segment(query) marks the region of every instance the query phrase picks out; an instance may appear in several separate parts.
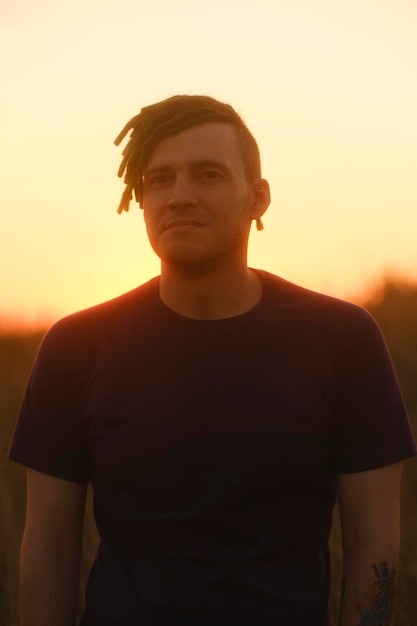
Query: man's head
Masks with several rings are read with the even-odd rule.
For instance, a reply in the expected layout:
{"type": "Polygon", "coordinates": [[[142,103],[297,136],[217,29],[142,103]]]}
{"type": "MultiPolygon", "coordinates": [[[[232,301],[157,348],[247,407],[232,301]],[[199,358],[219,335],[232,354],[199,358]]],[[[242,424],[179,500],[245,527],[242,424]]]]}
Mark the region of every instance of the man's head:
{"type": "Polygon", "coordinates": [[[241,152],[247,179],[250,183],[261,176],[260,156],[256,141],[240,117],[231,106],[208,96],[188,95],[176,95],[160,102],[144,107],[139,114],[129,121],[115,140],[115,144],[119,145],[130,130],[132,130],[129,141],[123,152],[123,159],[118,172],[119,177],[123,176],[126,187],[121,200],[118,211],[129,210],[129,204],[134,192],[136,201],[142,206],[143,194],[143,171],[154,149],[161,140],[195,126],[209,122],[221,122],[229,124],[236,130],[236,135],[241,152]]]}

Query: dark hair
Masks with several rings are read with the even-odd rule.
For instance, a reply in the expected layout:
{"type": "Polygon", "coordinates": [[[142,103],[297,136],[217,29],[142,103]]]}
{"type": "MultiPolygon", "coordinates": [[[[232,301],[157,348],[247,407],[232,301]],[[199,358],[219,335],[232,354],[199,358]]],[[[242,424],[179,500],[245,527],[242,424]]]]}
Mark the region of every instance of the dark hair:
{"type": "Polygon", "coordinates": [[[143,193],[142,173],[151,154],[158,142],[164,138],[176,134],[196,125],[209,122],[224,122],[233,126],[236,130],[238,140],[240,144],[247,179],[252,182],[261,176],[260,156],[256,141],[241,118],[231,106],[208,96],[190,95],[176,95],[159,102],[142,108],[140,113],[129,121],[115,140],[114,144],[119,145],[131,129],[132,131],[129,140],[123,151],[123,158],[118,171],[118,177],[124,176],[126,186],[117,212],[127,211],[134,192],[136,201],[141,205],[143,193]]]}

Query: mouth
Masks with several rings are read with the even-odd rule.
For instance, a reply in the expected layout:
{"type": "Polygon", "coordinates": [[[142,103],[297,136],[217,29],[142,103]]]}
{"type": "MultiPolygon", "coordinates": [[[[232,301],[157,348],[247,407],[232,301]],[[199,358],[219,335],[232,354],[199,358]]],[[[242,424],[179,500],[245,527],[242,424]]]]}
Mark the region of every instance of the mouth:
{"type": "Polygon", "coordinates": [[[202,222],[196,220],[190,219],[177,219],[170,222],[164,226],[163,231],[170,230],[192,230],[204,226],[202,222]]]}

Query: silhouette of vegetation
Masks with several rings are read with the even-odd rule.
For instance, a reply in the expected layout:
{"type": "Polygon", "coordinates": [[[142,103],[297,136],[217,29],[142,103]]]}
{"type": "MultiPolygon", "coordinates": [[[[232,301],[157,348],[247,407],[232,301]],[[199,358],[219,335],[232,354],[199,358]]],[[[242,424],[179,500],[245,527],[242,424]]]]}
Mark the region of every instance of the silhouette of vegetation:
{"type": "MultiPolygon", "coordinates": [[[[43,332],[25,334],[0,334],[0,474],[2,478],[0,489],[0,624],[7,626],[17,626],[18,554],[24,520],[25,478],[24,468],[7,461],[6,454],[25,386],[36,351],[43,332]]],[[[397,279],[386,278],[380,289],[371,295],[363,305],[374,315],[384,332],[398,375],[410,417],[413,432],[417,435],[417,284],[410,284],[397,279]]],[[[394,626],[409,626],[414,623],[417,612],[417,498],[417,459],[411,459],[404,463],[402,498],[402,547],[398,572],[398,587],[394,626]]],[[[334,612],[338,611],[342,556],[338,512],[336,507],[334,524],[330,543],[332,555],[332,586],[331,599],[334,612]]],[[[85,523],[81,589],[84,585],[97,546],[97,538],[92,517],[91,496],[90,492],[85,523]]]]}
{"type": "Polygon", "coordinates": [[[365,306],[377,320],[383,331],[393,359],[407,406],[411,414],[415,415],[417,411],[417,286],[387,276],[381,289],[377,291],[365,306]]]}

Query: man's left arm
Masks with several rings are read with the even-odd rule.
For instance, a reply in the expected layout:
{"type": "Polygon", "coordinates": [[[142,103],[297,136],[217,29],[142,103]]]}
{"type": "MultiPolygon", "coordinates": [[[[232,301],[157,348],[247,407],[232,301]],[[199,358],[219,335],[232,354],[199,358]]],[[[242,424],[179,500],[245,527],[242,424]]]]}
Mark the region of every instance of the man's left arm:
{"type": "Polygon", "coordinates": [[[337,488],[341,519],[344,558],[342,590],[340,608],[339,626],[391,626],[394,606],[400,537],[400,498],[401,464],[397,463],[381,468],[358,473],[340,474],[337,478],[337,488]]]}

